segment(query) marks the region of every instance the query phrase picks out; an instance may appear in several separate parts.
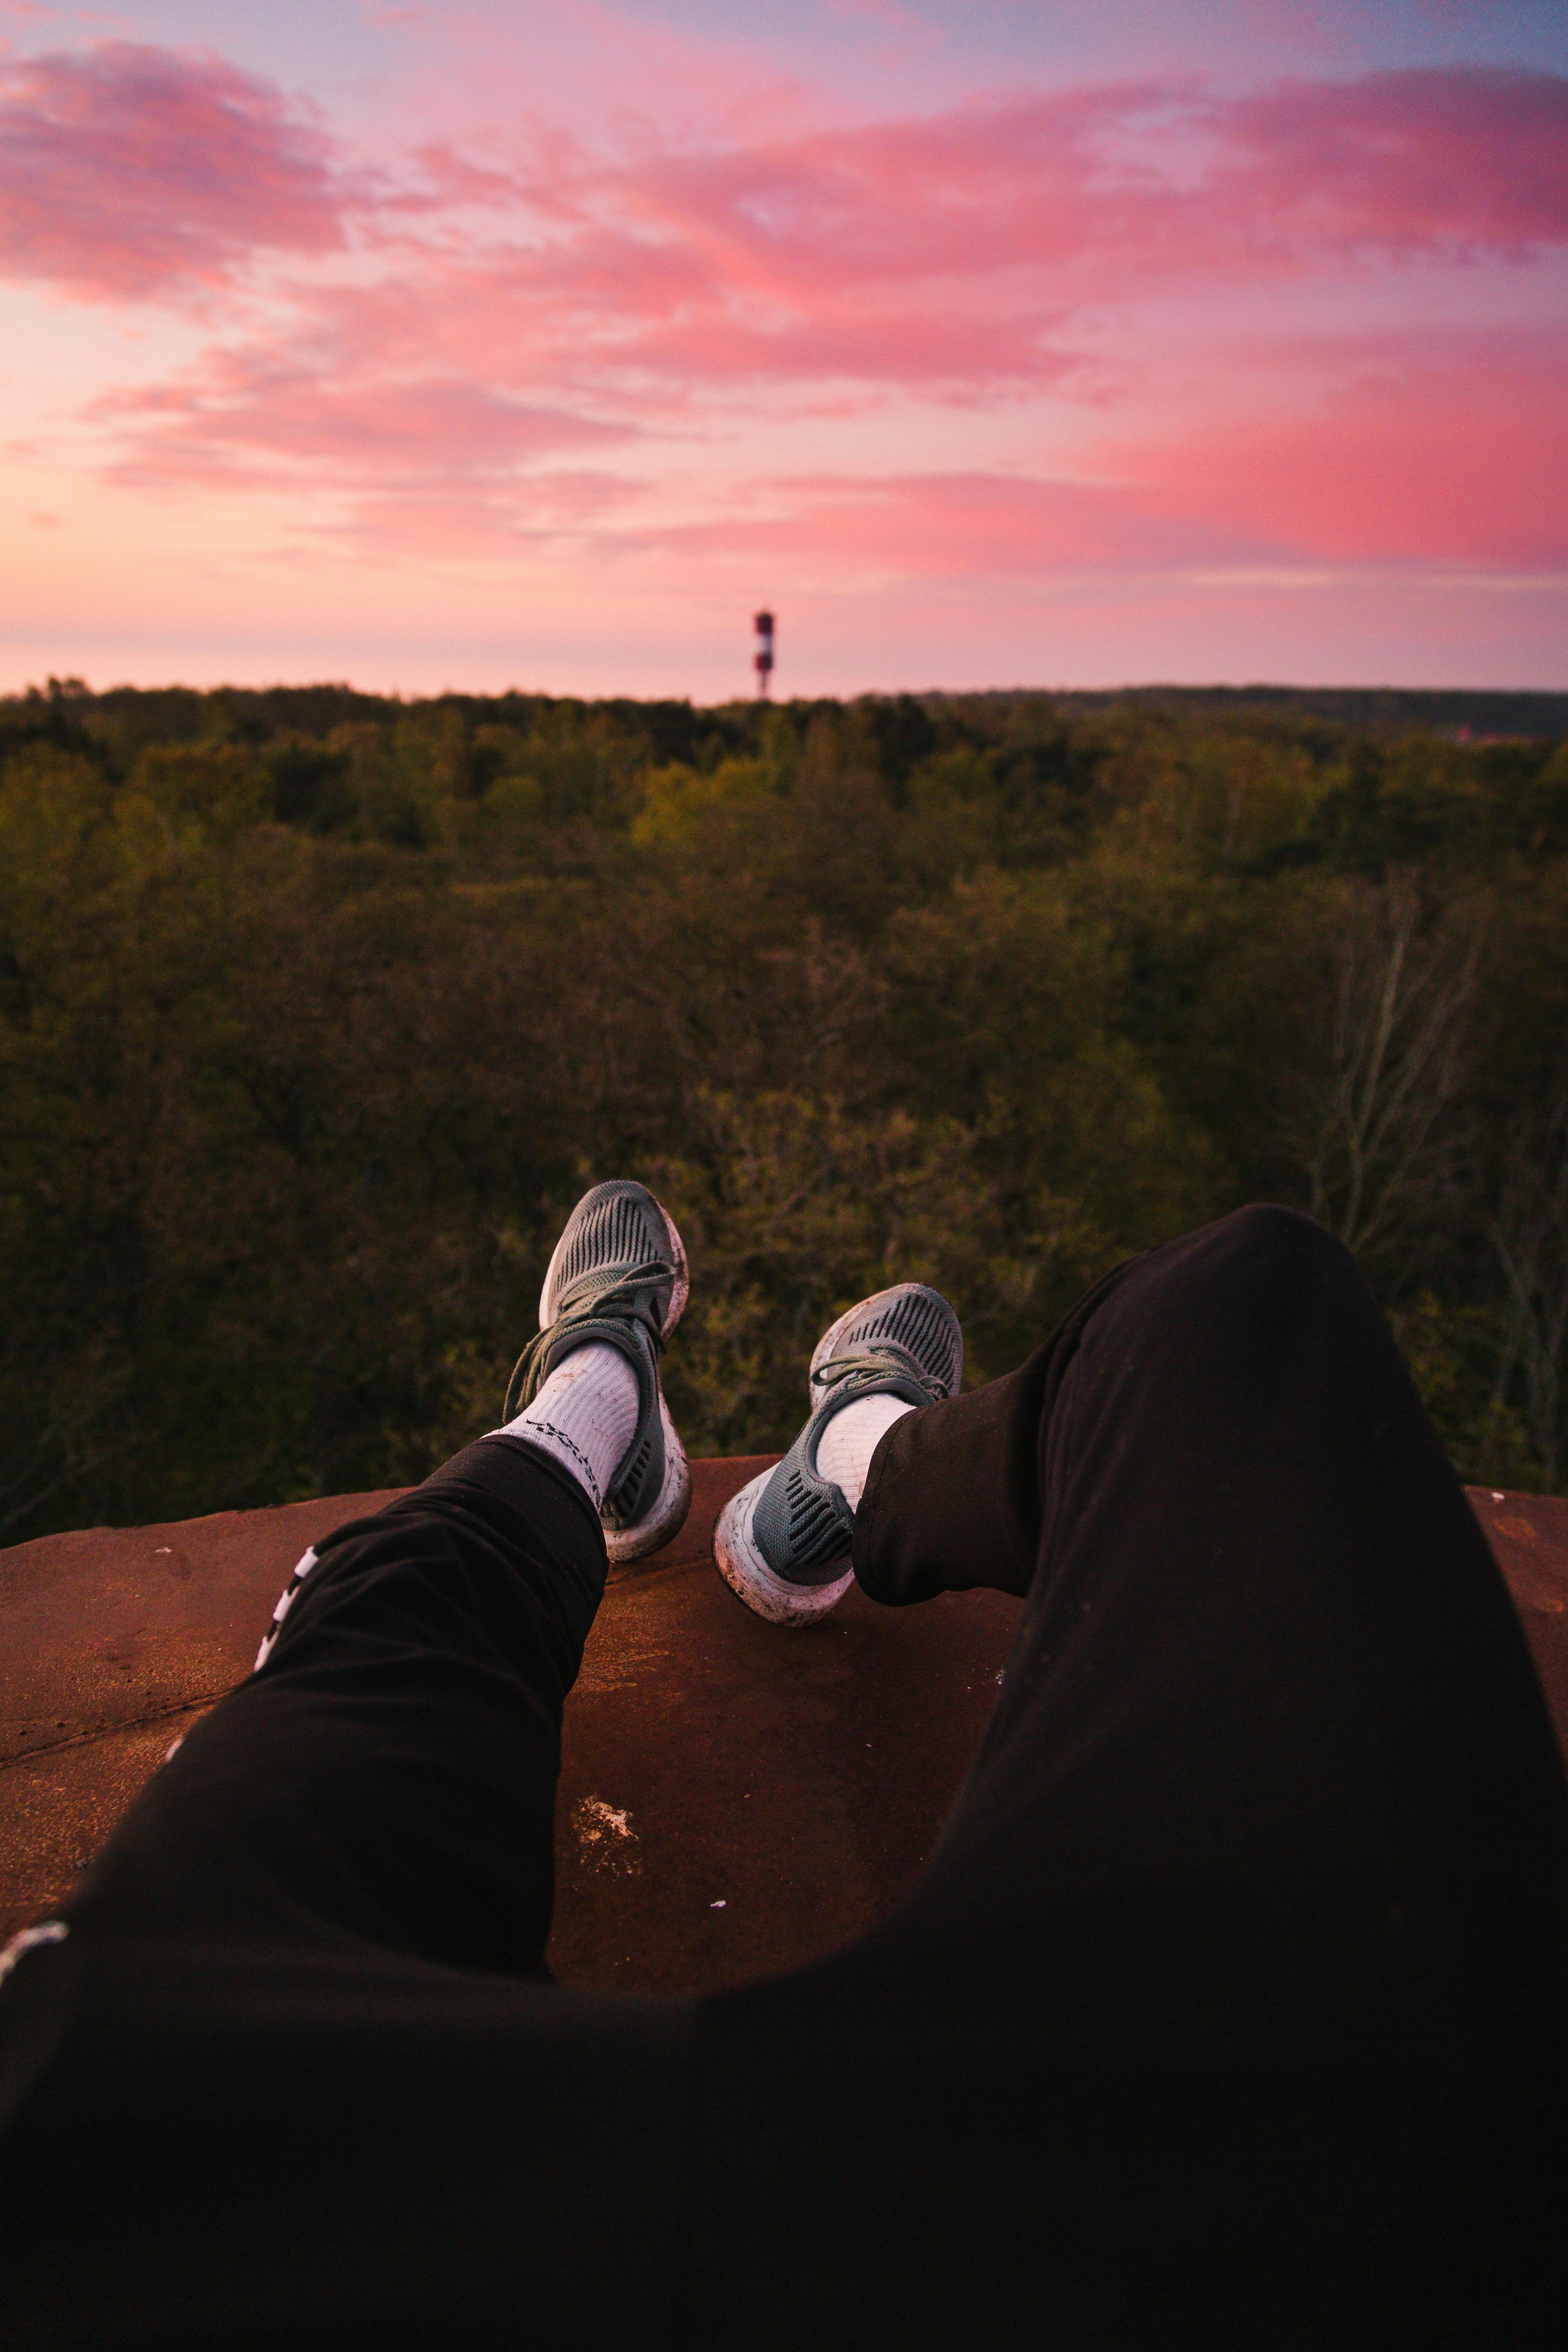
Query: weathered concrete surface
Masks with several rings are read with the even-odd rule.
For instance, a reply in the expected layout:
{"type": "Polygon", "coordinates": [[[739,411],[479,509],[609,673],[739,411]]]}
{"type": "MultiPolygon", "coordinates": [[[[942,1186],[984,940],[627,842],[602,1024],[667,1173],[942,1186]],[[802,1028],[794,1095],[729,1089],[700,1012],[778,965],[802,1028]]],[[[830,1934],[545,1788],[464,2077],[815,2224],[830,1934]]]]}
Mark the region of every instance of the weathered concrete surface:
{"type": "Polygon", "coordinates": [[[706,1558],[616,1587],[600,1612],[568,1711],[557,1825],[558,1904],[549,1958],[563,1981],[649,1990],[698,1990],[764,1973],[827,1952],[889,1912],[914,1881],[990,1712],[1021,1604],[994,1593],[951,1594],[915,1611],[881,1609],[853,1588],[833,1612],[811,1627],[784,1633],[747,1612],[706,1558]]]}
{"type": "Polygon", "coordinates": [[[249,1669],[273,1605],[305,1547],[350,1518],[380,1507],[397,1489],[132,1529],[100,1528],[55,1535],[0,1552],[0,1762],[96,1739],[108,1729],[141,1723],[214,1699],[249,1669]]]}
{"type": "MultiPolygon", "coordinates": [[[[103,1528],[64,1533],[0,1551],[0,1939],[58,1902],[175,1737],[250,1668],[273,1606],[304,1548],[356,1516],[377,1509],[403,1489],[392,1489],[131,1529],[103,1528]]],[[[694,1464],[692,1506],[684,1529],[654,1565],[660,1573],[710,1559],[713,1522],[729,1494],[771,1457],[694,1464]]],[[[601,1622],[608,1633],[621,1586],[648,1570],[617,1570],[601,1622]]]]}
{"type": "MultiPolygon", "coordinates": [[[[992,1593],[952,1596],[912,1612],[881,1611],[854,1591],[819,1626],[785,1635],[747,1613],[710,1566],[711,1527],[723,1500],[761,1465],[759,1459],[694,1463],[694,1505],[683,1533],[665,1554],[613,1578],[568,1712],[558,1823],[560,1881],[552,1962],[565,1981],[678,1990],[732,1981],[826,1951],[891,1908],[917,1874],[991,1706],[1018,1605],[992,1593]]],[[[57,1902],[178,1732],[248,1668],[272,1605],[300,1550],[345,1519],[391,1498],[384,1492],[142,1528],[66,1533],[0,1553],[0,1937],[57,1902]]],[[[1568,1751],[1568,1501],[1481,1492],[1471,1496],[1520,1609],[1564,1747],[1568,1751]]]]}

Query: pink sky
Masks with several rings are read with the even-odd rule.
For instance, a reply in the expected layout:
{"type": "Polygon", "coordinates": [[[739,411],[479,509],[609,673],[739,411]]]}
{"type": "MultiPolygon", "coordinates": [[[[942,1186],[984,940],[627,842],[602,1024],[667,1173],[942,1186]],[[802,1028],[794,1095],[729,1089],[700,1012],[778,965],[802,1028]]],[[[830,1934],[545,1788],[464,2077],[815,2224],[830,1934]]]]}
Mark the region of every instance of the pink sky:
{"type": "Polygon", "coordinates": [[[0,1],[0,461],[5,471],[0,688],[72,671],[93,682],[346,677],[366,687],[693,694],[745,691],[752,605],[779,613],[779,691],[1189,680],[1568,686],[1568,19],[1554,0],[1199,0],[1107,9],[1056,0],[773,0],[721,14],[713,0],[276,2],[268,11],[164,0],[110,14],[0,1]]]}

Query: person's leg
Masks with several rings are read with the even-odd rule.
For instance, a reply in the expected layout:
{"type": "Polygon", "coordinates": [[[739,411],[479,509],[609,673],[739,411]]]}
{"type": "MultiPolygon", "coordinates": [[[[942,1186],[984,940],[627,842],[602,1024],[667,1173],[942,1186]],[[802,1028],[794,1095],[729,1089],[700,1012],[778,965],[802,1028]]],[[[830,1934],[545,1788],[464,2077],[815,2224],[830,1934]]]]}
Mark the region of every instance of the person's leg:
{"type": "Polygon", "coordinates": [[[539,1976],[552,1907],[553,1805],[563,1706],[604,1588],[606,1558],[597,1517],[582,1486],[537,1451],[509,1437],[489,1437],[381,1513],[343,1526],[307,1556],[261,1666],[192,1730],[138,1798],[61,1914],[75,1934],[266,1948],[365,1945],[455,1966],[539,1976]]]}
{"type": "Polygon", "coordinates": [[[1249,1211],[1122,1267],[1007,1381],[904,1416],[879,1446],[856,1524],[855,1570],[872,1596],[900,1601],[983,1582],[1028,1595],[994,1717],[927,1874],[900,1915],[848,1953],[784,1981],[704,2004],[700,2038],[705,2202],[692,2314],[703,2343],[944,2342],[1011,2324],[1066,2344],[1370,2341],[1534,2341],[1543,2308],[1560,2325],[1568,1950],[1568,1805],[1548,1719],[1510,1602],[1382,1318],[1347,1253],[1304,1218],[1249,1211]],[[751,2114],[772,2116],[768,2179],[807,2194],[816,2255],[805,2260],[747,2167],[751,2114]]]}
{"type": "Polygon", "coordinates": [[[1542,1924],[1563,1921],[1565,1822],[1561,1764],[1527,1646],[1502,1580],[1383,1317],[1349,1253],[1306,1218],[1270,1209],[1247,1211],[1129,1264],[1090,1295],[1019,1372],[975,1395],[908,1417],[878,1452],[857,1526],[857,1575],[871,1595],[896,1601],[948,1586],[988,1581],[1029,1596],[998,1706],[944,1843],[939,1874],[978,1867],[989,1821],[1026,1812],[1052,1889],[1114,1887],[1194,1872],[1334,1880],[1430,1919],[1426,1875],[1479,1895],[1512,1949],[1516,1899],[1542,1924]]]}
{"type": "Polygon", "coordinates": [[[594,1510],[563,1473],[524,1444],[490,1438],[381,1514],[349,1525],[319,1548],[263,1668],[199,1724],[139,1799],[64,1913],[65,1939],[28,1953],[0,1994],[0,2233],[6,2341],[20,2346],[294,2347],[515,2345],[520,2332],[574,2346],[661,2340],[679,2226],[686,2022],[679,2005],[571,1996],[541,1980],[550,1906],[552,1818],[561,1711],[605,1578],[604,1540],[594,1510]]]}
{"type": "MultiPolygon", "coordinates": [[[[679,2223],[687,2015],[679,2004],[572,1996],[541,1981],[551,1907],[552,1819],[562,1713],[605,1580],[605,1497],[625,1494],[660,1404],[654,1348],[609,1331],[609,1363],[595,1370],[609,1310],[668,1315],[670,1266],[651,1276],[643,1251],[621,1290],[590,1259],[594,1328],[581,1348],[563,1347],[572,1295],[545,1334],[562,1360],[531,1381],[524,1413],[384,1511],[342,1528],[300,1562],[251,1676],[195,1727],[138,1799],[57,1921],[0,1988],[0,2200],[6,2341],[21,2345],[393,2346],[540,2340],[587,2347],[662,2339],[679,2223]],[[630,1401],[584,1392],[625,1375],[630,1401]]],[[[654,1447],[642,1498],[664,1515],[685,1463],[654,1447]]]]}

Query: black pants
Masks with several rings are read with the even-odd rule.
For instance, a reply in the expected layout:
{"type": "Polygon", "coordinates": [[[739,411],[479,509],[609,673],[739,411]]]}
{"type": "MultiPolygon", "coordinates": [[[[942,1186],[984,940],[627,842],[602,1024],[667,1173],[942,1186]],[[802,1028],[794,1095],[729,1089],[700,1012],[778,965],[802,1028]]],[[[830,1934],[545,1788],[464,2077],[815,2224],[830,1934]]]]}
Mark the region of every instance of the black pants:
{"type": "Polygon", "coordinates": [[[935,1856],[904,1909],[841,1955],[773,1982],[693,2003],[571,1993],[543,1979],[560,1716],[605,1577],[599,1528],[576,1487],[527,1447],[491,1438],[323,1547],[263,1671],[214,1710],[140,1798],[66,1910],[68,1937],[24,1958],[0,1998],[0,2330],[16,2345],[435,2347],[1205,2346],[1558,2344],[1568,2331],[1568,1801],[1548,1719],[1508,1596],[1380,1316],[1348,1255],[1306,1220],[1255,1209],[1133,1262],[1098,1287],[1016,1375],[899,1422],[876,1454],[856,1536],[860,1582],[889,1603],[983,1583],[1029,1597],[997,1707],[935,1856]]]}

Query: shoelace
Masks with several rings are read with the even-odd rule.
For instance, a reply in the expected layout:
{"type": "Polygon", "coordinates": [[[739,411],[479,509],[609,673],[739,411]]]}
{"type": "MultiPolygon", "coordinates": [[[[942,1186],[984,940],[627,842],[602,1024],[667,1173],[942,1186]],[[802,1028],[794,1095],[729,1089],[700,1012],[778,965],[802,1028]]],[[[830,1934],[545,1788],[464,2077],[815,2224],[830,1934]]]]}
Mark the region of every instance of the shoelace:
{"type": "Polygon", "coordinates": [[[641,1321],[647,1331],[657,1358],[663,1350],[663,1337],[645,1310],[638,1314],[636,1293],[644,1288],[675,1279],[674,1264],[655,1256],[633,1267],[585,1274],[570,1286],[555,1321],[536,1334],[521,1353],[509,1386],[505,1413],[509,1419],[528,1402],[534,1390],[536,1371],[549,1348],[565,1326],[584,1320],[607,1318],[620,1311],[641,1321]]]}
{"type": "Polygon", "coordinates": [[[931,1375],[912,1353],[899,1342],[889,1340],[879,1344],[875,1349],[853,1349],[831,1358],[813,1372],[812,1379],[818,1388],[832,1388],[851,1378],[867,1373],[884,1373],[890,1370],[908,1371],[935,1400],[947,1394],[944,1384],[931,1375]]]}

